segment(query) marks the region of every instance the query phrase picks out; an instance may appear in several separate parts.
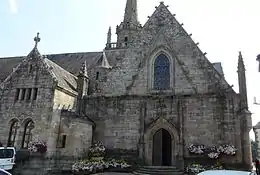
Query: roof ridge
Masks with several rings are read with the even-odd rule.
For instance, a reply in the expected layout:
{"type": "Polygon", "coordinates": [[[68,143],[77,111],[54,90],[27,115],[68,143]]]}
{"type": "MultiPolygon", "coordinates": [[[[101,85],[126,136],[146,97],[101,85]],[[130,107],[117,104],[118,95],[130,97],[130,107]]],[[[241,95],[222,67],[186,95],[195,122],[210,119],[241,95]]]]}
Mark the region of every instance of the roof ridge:
{"type": "MultiPolygon", "coordinates": [[[[94,51],[92,52],[76,52],[64,53],[60,53],[46,54],[42,54],[42,56],[58,55],[75,54],[79,54],[94,53],[102,53],[102,51],[94,51]]],[[[28,56],[25,55],[23,56],[13,56],[7,57],[9,56],[5,57],[0,57],[0,59],[5,59],[20,58],[24,58],[28,56]]]]}
{"type": "Polygon", "coordinates": [[[93,53],[102,53],[102,51],[94,51],[92,52],[75,52],[63,53],[59,53],[47,54],[43,54],[47,56],[50,55],[59,55],[72,54],[80,54],[93,53]]]}

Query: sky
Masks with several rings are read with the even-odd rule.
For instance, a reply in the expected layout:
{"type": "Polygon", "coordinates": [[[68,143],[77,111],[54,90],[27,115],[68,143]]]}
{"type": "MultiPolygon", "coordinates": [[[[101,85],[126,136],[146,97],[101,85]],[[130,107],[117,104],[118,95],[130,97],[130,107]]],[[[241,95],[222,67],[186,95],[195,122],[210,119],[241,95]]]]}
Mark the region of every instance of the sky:
{"type": "MultiPolygon", "coordinates": [[[[0,0],[0,20],[1,24],[0,35],[0,57],[19,56],[27,55],[31,50],[34,44],[33,39],[38,31],[40,33],[41,41],[38,48],[42,54],[79,52],[102,51],[106,42],[106,36],[109,26],[112,26],[113,40],[116,41],[116,36],[115,31],[116,27],[123,19],[126,0],[19,0],[0,0]]],[[[238,93],[237,70],[238,53],[241,51],[243,56],[246,68],[248,99],[250,110],[252,113],[252,119],[253,125],[260,121],[260,105],[253,105],[253,98],[256,97],[260,104],[260,91],[258,90],[260,86],[258,67],[258,63],[255,58],[260,52],[260,12],[259,8],[260,4],[260,0],[195,0],[165,0],[164,3],[169,6],[169,10],[174,14],[179,22],[184,24],[184,28],[188,33],[192,33],[192,39],[196,42],[200,42],[199,46],[202,52],[207,52],[207,58],[212,62],[222,62],[223,69],[227,80],[234,88],[238,93]]],[[[138,0],[138,9],[139,21],[143,24],[147,21],[147,16],[151,16],[154,10],[161,0],[138,0]]],[[[253,140],[254,136],[252,131],[250,135],[253,140]]]]}

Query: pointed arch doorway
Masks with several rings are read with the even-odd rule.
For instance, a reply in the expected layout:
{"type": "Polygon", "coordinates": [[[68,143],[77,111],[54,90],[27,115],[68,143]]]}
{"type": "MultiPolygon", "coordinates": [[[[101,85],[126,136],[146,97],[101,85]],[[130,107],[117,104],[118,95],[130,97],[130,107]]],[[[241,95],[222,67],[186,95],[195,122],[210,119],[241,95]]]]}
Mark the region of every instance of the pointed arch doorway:
{"type": "Polygon", "coordinates": [[[170,133],[166,130],[162,128],[158,130],[157,130],[153,136],[153,151],[152,164],[155,166],[171,166],[172,164],[172,141],[170,133]]]}

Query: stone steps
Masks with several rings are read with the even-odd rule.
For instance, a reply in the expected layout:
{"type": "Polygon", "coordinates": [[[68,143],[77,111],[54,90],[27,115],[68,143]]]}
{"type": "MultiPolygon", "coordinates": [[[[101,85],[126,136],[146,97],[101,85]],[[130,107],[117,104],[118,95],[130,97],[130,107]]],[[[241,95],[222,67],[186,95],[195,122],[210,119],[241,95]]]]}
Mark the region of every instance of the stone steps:
{"type": "Polygon", "coordinates": [[[183,175],[184,173],[180,170],[175,167],[171,166],[145,166],[138,168],[134,173],[134,174],[139,175],[183,175]]]}

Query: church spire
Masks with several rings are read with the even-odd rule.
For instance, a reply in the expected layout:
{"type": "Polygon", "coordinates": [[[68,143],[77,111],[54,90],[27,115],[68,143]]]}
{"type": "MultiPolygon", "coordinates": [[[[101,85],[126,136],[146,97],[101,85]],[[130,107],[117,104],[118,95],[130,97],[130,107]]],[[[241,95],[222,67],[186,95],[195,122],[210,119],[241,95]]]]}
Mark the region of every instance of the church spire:
{"type": "Polygon", "coordinates": [[[123,23],[130,23],[135,25],[139,25],[138,19],[137,6],[137,0],[127,0],[125,10],[124,19],[123,23]]]}
{"type": "Polygon", "coordinates": [[[238,61],[238,69],[237,71],[238,75],[239,91],[240,98],[241,102],[241,108],[244,109],[248,109],[247,94],[247,87],[246,82],[245,67],[243,59],[241,52],[239,52],[238,61]]]}
{"type": "Polygon", "coordinates": [[[107,35],[107,44],[110,44],[111,42],[112,32],[111,31],[111,27],[109,27],[107,35]]]}
{"type": "Polygon", "coordinates": [[[142,27],[138,20],[137,9],[137,0],[127,0],[125,10],[124,19],[119,26],[116,27],[117,41],[117,47],[126,47],[133,43],[135,39],[138,32],[142,27]]]}
{"type": "Polygon", "coordinates": [[[241,52],[240,50],[238,58],[238,72],[239,70],[244,71],[245,69],[243,58],[241,52]]]}

